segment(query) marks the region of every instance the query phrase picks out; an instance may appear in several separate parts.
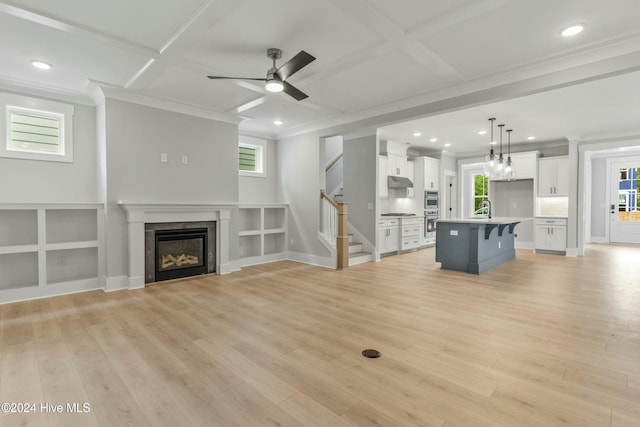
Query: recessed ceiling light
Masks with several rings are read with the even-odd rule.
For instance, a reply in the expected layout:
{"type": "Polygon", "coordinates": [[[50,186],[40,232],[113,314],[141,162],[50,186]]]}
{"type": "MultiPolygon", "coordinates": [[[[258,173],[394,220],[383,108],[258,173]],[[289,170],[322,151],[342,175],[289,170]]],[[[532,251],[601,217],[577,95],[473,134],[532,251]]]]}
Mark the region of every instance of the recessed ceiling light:
{"type": "Polygon", "coordinates": [[[527,140],[534,140],[537,138],[534,136],[531,136],[527,137],[527,140]]]}
{"type": "Polygon", "coordinates": [[[278,126],[283,124],[283,121],[281,120],[275,120],[272,122],[276,125],[278,125],[278,126]]]}
{"type": "Polygon", "coordinates": [[[584,30],[584,25],[578,24],[580,25],[573,25],[566,28],[561,31],[560,34],[565,37],[570,37],[576,35],[584,30]]]}
{"type": "Polygon", "coordinates": [[[418,137],[422,135],[421,132],[417,132],[413,133],[414,138],[415,137],[418,137]]]}
{"type": "Polygon", "coordinates": [[[484,135],[487,134],[487,131],[485,130],[480,130],[482,131],[478,131],[479,136],[480,135],[484,135]]]}
{"type": "Polygon", "coordinates": [[[452,145],[451,143],[446,143],[445,142],[444,147],[448,147],[452,145]]]}
{"type": "Polygon", "coordinates": [[[428,141],[432,142],[436,142],[439,140],[436,138],[432,138],[428,141]]]}
{"type": "Polygon", "coordinates": [[[39,69],[44,70],[48,70],[52,68],[51,64],[48,63],[43,61],[37,60],[32,60],[31,63],[33,66],[39,69]]]}
{"type": "Polygon", "coordinates": [[[497,145],[497,141],[492,141],[491,140],[490,145],[497,145]]]}

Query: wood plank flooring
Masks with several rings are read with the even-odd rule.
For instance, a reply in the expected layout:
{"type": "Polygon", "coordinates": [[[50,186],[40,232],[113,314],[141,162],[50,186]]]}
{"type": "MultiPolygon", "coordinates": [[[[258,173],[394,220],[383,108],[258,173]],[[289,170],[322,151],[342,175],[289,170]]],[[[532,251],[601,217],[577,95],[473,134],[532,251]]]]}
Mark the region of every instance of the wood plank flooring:
{"type": "Polygon", "coordinates": [[[0,402],[35,403],[34,413],[0,413],[0,426],[30,425],[39,426],[144,425],[191,426],[558,426],[640,426],[640,247],[591,245],[583,258],[570,258],[518,250],[517,259],[480,276],[442,270],[434,260],[434,248],[352,267],[341,272],[292,262],[281,262],[247,268],[228,276],[208,276],[155,284],[142,290],[105,293],[99,291],[0,306],[0,402]],[[41,403],[64,404],[63,414],[41,411],[41,403]],[[89,404],[89,413],[67,412],[66,403],[89,404]],[[383,353],[379,359],[365,359],[360,351],[372,347],[383,353]]]}

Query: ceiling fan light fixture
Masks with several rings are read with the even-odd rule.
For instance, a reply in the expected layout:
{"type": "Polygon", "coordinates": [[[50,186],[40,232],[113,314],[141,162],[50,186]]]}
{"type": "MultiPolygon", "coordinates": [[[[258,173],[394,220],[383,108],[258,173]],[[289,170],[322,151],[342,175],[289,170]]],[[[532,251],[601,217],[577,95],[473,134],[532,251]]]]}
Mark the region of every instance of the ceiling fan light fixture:
{"type": "Polygon", "coordinates": [[[282,82],[278,80],[274,79],[271,79],[266,81],[265,88],[267,91],[276,93],[277,92],[282,92],[284,88],[284,86],[282,82]]]}

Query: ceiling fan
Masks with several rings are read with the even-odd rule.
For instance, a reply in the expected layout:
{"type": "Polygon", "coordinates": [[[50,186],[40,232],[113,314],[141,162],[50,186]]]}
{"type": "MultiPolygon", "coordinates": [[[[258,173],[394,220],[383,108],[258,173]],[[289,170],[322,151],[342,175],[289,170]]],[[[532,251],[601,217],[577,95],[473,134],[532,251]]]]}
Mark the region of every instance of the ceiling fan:
{"type": "Polygon", "coordinates": [[[276,60],[281,58],[282,54],[281,50],[276,48],[269,48],[266,55],[273,60],[273,66],[267,72],[267,78],[250,78],[238,77],[216,76],[206,76],[210,79],[232,79],[265,81],[265,89],[271,92],[279,92],[283,91],[292,97],[299,101],[309,97],[307,95],[287,82],[286,79],[316,59],[315,57],[304,51],[301,51],[285,64],[276,69],[276,60]]]}

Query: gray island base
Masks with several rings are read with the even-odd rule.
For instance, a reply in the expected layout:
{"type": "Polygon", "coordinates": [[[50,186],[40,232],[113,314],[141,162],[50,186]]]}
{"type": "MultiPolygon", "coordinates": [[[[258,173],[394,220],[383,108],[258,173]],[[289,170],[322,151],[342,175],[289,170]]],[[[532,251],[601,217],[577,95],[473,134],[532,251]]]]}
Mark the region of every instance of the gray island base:
{"type": "Polygon", "coordinates": [[[523,218],[471,218],[467,219],[439,220],[437,224],[436,239],[436,262],[441,262],[441,268],[476,274],[481,274],[497,266],[515,258],[514,228],[523,218]]]}

